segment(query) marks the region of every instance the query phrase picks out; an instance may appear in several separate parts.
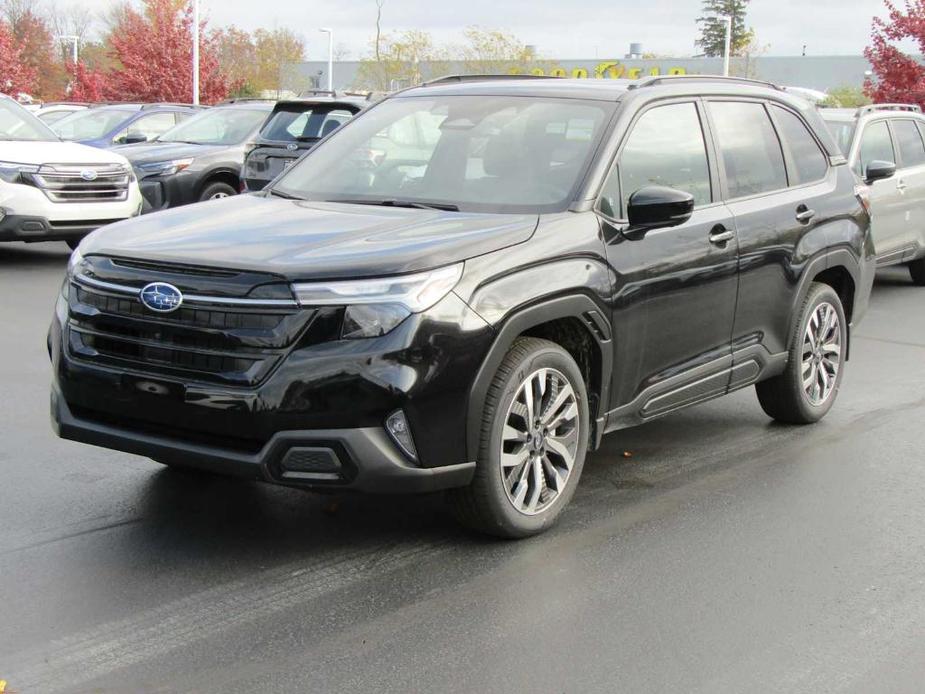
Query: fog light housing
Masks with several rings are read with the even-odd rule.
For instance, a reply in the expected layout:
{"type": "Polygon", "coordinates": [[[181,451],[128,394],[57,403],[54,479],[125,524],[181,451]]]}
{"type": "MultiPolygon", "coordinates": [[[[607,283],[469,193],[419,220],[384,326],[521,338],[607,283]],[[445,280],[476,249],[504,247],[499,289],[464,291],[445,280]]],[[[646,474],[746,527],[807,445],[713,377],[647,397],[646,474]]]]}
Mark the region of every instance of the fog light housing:
{"type": "Polygon", "coordinates": [[[416,450],[406,416],[402,410],[396,410],[387,417],[385,423],[385,427],[388,433],[394,442],[408,458],[417,463],[418,459],[416,450]]]}

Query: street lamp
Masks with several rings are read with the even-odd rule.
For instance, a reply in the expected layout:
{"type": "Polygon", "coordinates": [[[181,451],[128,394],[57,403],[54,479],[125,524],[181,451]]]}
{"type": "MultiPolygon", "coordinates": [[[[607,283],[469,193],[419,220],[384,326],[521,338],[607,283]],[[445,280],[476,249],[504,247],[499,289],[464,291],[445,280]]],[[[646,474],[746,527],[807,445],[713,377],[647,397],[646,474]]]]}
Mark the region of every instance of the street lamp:
{"type": "Polygon", "coordinates": [[[724,60],[723,75],[728,77],[730,66],[731,34],[733,17],[731,16],[724,16],[720,17],[726,24],[725,31],[724,60]]]}
{"type": "Polygon", "coordinates": [[[333,81],[333,41],[334,31],[330,28],[322,28],[318,31],[328,34],[329,41],[328,52],[328,91],[334,92],[333,81]]]}
{"type": "Polygon", "coordinates": [[[199,19],[199,0],[192,0],[193,16],[192,77],[192,101],[193,105],[199,105],[199,36],[200,32],[199,19]]]}

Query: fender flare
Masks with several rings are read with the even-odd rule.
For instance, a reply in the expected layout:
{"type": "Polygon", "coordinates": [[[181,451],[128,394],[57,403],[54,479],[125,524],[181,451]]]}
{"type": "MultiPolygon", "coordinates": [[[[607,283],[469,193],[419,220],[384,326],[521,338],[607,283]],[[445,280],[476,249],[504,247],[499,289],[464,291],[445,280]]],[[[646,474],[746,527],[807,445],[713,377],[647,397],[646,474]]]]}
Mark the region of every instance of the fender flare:
{"type": "MultiPolygon", "coordinates": [[[[842,268],[846,270],[854,283],[855,293],[855,303],[857,292],[862,288],[860,263],[855,255],[845,248],[838,248],[820,253],[807,263],[794,296],[794,301],[791,307],[792,324],[788,336],[788,345],[790,345],[797,327],[798,312],[809,292],[810,286],[816,276],[827,269],[842,268]]],[[[848,337],[847,354],[850,354],[850,324],[847,331],[848,337]]],[[[853,305],[851,309],[853,314],[853,305]]]]}
{"type": "Polygon", "coordinates": [[[610,320],[603,315],[601,306],[585,294],[575,294],[556,298],[541,300],[518,309],[506,318],[496,332],[496,336],[476,375],[469,392],[466,424],[467,460],[477,460],[480,443],[482,414],[490,385],[502,361],[519,335],[532,328],[547,322],[564,318],[575,318],[581,322],[598,348],[601,367],[599,390],[600,400],[597,413],[592,413],[592,449],[596,447],[603,433],[603,417],[609,406],[609,395],[613,366],[613,350],[610,320]]]}

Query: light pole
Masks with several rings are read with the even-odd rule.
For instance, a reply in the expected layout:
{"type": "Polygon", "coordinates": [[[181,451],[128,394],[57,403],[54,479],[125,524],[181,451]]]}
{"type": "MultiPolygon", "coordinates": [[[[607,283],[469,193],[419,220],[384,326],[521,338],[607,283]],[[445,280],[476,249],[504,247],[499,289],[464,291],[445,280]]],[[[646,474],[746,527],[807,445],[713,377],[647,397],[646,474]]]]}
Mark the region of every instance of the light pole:
{"type": "Polygon", "coordinates": [[[78,48],[80,37],[75,35],[59,35],[54,37],[60,41],[67,41],[72,43],[72,62],[76,65],[78,61],[78,48]]]}
{"type": "Polygon", "coordinates": [[[729,76],[730,62],[731,38],[732,24],[733,19],[731,15],[722,17],[726,24],[725,31],[724,57],[723,76],[729,76]]]}
{"type": "Polygon", "coordinates": [[[200,36],[199,15],[199,0],[192,0],[193,11],[192,68],[192,103],[199,106],[199,40],[200,36]]]}
{"type": "Polygon", "coordinates": [[[329,43],[328,50],[328,91],[334,92],[333,81],[333,41],[334,31],[330,28],[322,28],[318,31],[328,34],[329,43]]]}

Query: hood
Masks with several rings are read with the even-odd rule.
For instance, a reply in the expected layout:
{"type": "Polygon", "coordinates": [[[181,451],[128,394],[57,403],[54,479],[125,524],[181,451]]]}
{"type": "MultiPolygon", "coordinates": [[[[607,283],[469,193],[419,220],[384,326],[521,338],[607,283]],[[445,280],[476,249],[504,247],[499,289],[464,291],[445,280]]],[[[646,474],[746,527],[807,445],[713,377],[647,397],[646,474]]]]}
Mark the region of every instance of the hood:
{"type": "Polygon", "coordinates": [[[153,261],[273,273],[291,279],[368,277],[426,270],[491,252],[529,240],[537,225],[538,215],[466,213],[289,200],[259,195],[243,195],[164,211],[107,226],[88,237],[81,247],[84,255],[97,254],[153,261]]]}
{"type": "Polygon", "coordinates": [[[229,149],[230,145],[209,145],[169,142],[153,141],[149,142],[118,146],[112,150],[127,158],[135,166],[145,163],[156,162],[168,160],[201,157],[216,152],[229,149]]]}
{"type": "Polygon", "coordinates": [[[73,142],[53,141],[1,141],[0,146],[0,160],[26,164],[105,164],[116,163],[123,164],[127,163],[125,158],[119,154],[73,142]]]}

